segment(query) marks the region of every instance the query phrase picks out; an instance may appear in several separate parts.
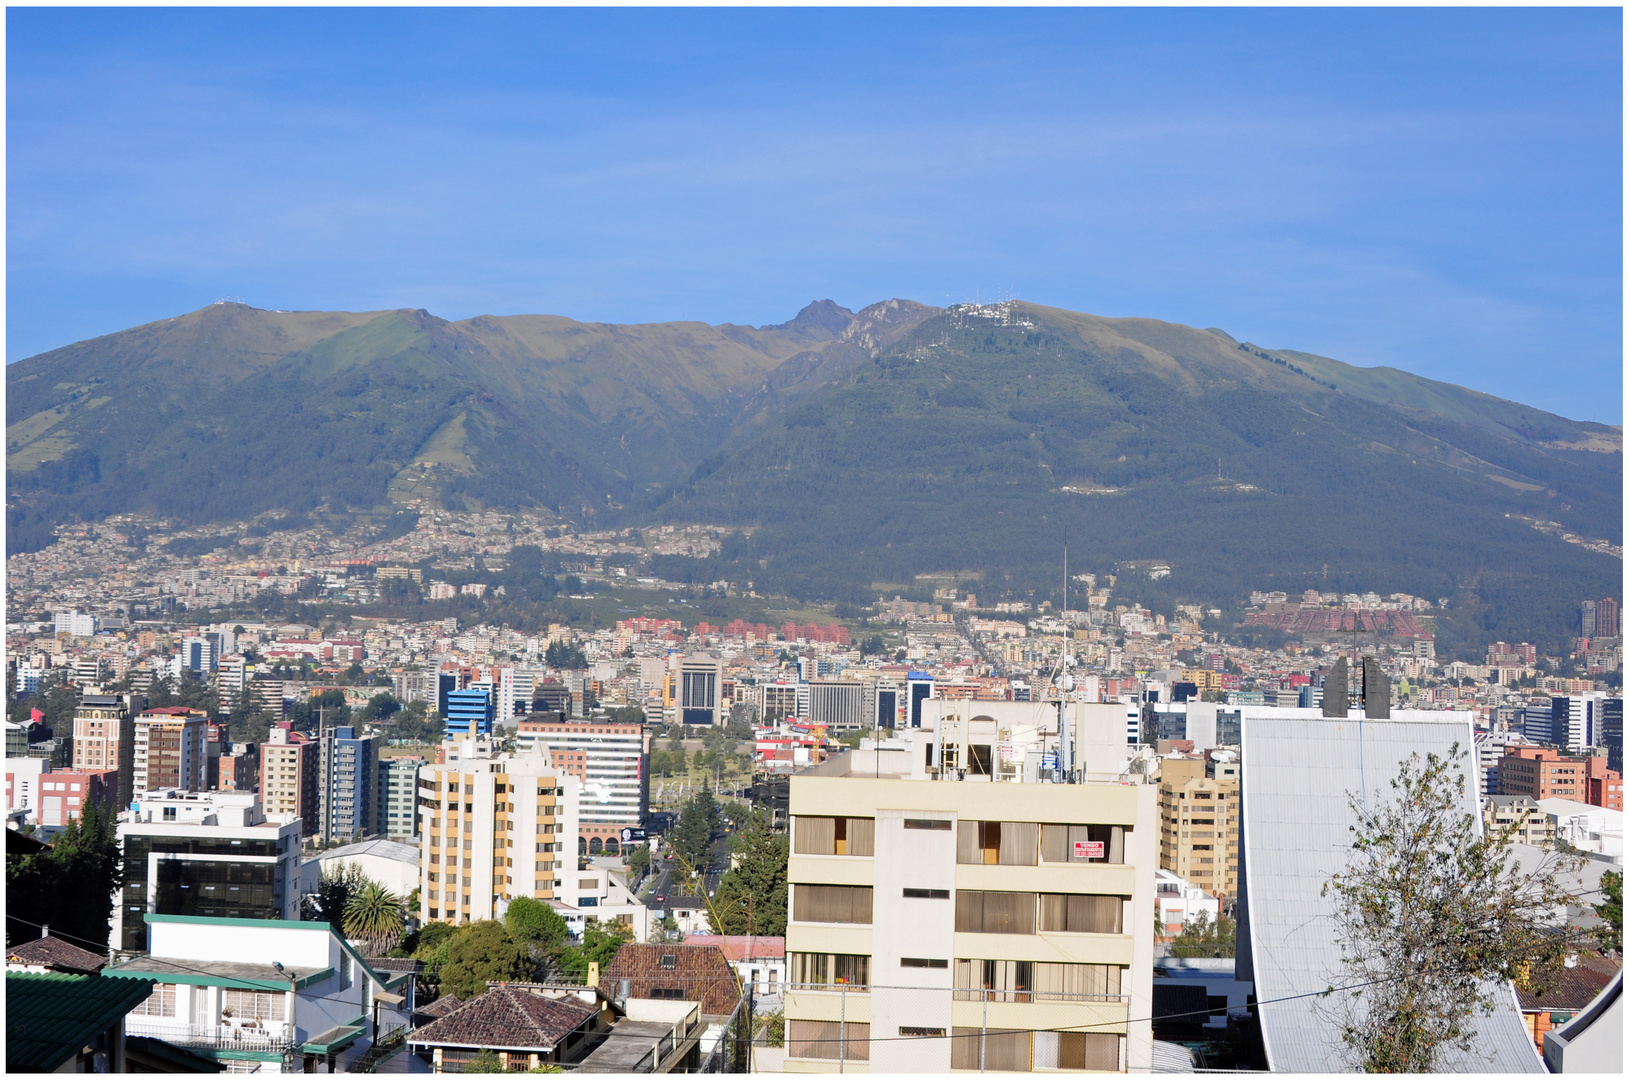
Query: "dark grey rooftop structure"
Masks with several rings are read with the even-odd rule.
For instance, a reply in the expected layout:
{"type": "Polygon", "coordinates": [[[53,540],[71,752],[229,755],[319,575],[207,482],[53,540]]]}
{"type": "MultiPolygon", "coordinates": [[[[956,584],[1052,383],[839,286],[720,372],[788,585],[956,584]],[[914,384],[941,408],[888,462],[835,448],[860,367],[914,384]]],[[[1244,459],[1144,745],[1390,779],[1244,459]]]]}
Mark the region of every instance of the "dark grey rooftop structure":
{"type": "MultiPolygon", "coordinates": [[[[1400,763],[1414,753],[1447,755],[1455,743],[1468,754],[1473,752],[1473,731],[1464,716],[1440,721],[1289,718],[1246,714],[1241,731],[1242,786],[1241,857],[1237,978],[1254,982],[1264,1048],[1271,1072],[1354,1072],[1329,1011],[1331,1003],[1311,995],[1343,982],[1341,955],[1332,924],[1333,901],[1320,895],[1326,880],[1347,865],[1352,820],[1346,792],[1367,792],[1371,799],[1387,797],[1400,763]]],[[[1439,1060],[1438,1069],[1448,1072],[1542,1073],[1546,1070],[1521,1016],[1513,988],[1508,983],[1496,990],[1500,1004],[1492,1015],[1473,1017],[1474,1047],[1469,1054],[1449,1049],[1439,1060]]],[[[1465,810],[1480,827],[1476,782],[1468,777],[1465,810]]]]}

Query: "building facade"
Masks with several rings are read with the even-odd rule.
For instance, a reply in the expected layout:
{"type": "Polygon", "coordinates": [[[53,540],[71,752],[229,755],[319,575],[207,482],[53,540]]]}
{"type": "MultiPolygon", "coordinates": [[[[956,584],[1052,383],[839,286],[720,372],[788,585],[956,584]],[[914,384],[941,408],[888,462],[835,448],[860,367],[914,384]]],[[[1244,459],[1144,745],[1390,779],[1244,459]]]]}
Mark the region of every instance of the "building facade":
{"type": "Polygon", "coordinates": [[[292,730],[291,722],[283,721],[274,727],[260,750],[260,797],[267,815],[289,815],[300,819],[306,835],[316,835],[320,825],[318,798],[318,776],[321,764],[318,745],[302,733],[292,730]]]}
{"type": "Polygon", "coordinates": [[[419,834],[417,804],[418,774],[425,760],[417,755],[379,758],[376,768],[376,788],[378,795],[377,830],[393,840],[416,840],[419,834]]]}
{"type": "Polygon", "coordinates": [[[110,695],[85,695],[81,699],[74,716],[73,767],[82,772],[117,772],[118,778],[115,793],[116,806],[124,807],[131,801],[134,781],[134,758],[135,726],[128,699],[110,695]]]}
{"type": "Polygon", "coordinates": [[[301,821],[286,815],[268,817],[252,793],[151,792],[116,830],[123,858],[124,884],[119,892],[111,941],[116,949],[139,952],[147,949],[146,915],[191,915],[245,919],[299,920],[301,821]]]}
{"type": "Polygon", "coordinates": [[[446,738],[476,737],[486,738],[491,736],[493,723],[493,707],[492,694],[488,688],[471,686],[463,689],[449,691],[446,695],[444,718],[446,738]]]}
{"type": "Polygon", "coordinates": [[[1564,756],[1557,750],[1547,747],[1510,746],[1499,762],[1499,794],[1504,795],[1523,795],[1535,801],[1552,798],[1567,799],[1622,811],[1622,786],[1621,775],[1607,768],[1607,760],[1603,757],[1580,758],[1564,756]]]}
{"type": "Polygon", "coordinates": [[[522,720],[518,723],[517,748],[523,754],[535,747],[544,748],[554,767],[578,779],[583,789],[579,818],[579,849],[581,853],[619,853],[622,829],[643,827],[649,806],[649,737],[641,723],[546,720],[522,720]]]}
{"type": "Polygon", "coordinates": [[[422,810],[420,920],[459,923],[500,918],[511,898],[521,896],[575,904],[573,873],[577,858],[579,780],[549,765],[546,754],[493,755],[487,742],[471,739],[445,747],[445,761],[420,767],[418,799],[422,810]]]}
{"type": "Polygon", "coordinates": [[[192,791],[205,791],[206,760],[205,733],[207,713],[202,710],[176,706],[143,710],[134,720],[133,797],[138,799],[148,791],[178,789],[192,791]]]}
{"type": "Polygon", "coordinates": [[[1524,795],[1492,795],[1484,800],[1483,821],[1489,835],[1493,835],[1507,828],[1512,829],[1514,842],[1547,848],[1554,844],[1554,823],[1534,799],[1524,795]]]}
{"type": "Polygon", "coordinates": [[[791,778],[790,917],[785,935],[788,963],[786,1004],[787,1072],[871,1071],[902,1072],[1077,1070],[1146,1071],[1151,1067],[1151,987],[1157,819],[1154,788],[1146,785],[1008,783],[849,775],[851,753],[791,778]]]}
{"type": "Polygon", "coordinates": [[[1159,788],[1160,868],[1170,871],[1213,896],[1232,899],[1238,894],[1239,854],[1239,784],[1206,776],[1207,761],[1203,757],[1162,760],[1159,788]]]}
{"type": "Polygon", "coordinates": [[[319,783],[320,833],[325,841],[347,843],[372,835],[378,831],[377,761],[376,756],[377,738],[373,736],[358,736],[353,726],[331,728],[320,740],[322,777],[319,783]]]}

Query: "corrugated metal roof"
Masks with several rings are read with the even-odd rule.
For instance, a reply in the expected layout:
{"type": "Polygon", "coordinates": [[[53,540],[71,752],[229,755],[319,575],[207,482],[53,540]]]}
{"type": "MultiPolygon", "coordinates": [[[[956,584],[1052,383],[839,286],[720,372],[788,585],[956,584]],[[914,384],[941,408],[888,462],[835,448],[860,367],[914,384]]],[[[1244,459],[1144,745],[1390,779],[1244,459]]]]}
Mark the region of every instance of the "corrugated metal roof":
{"type": "Polygon", "coordinates": [[[150,995],[153,983],[144,980],[114,979],[90,975],[6,973],[6,1072],[53,1072],[150,995]]]}
{"type": "MultiPolygon", "coordinates": [[[[1446,755],[1456,741],[1464,752],[1473,748],[1473,731],[1464,720],[1430,722],[1337,720],[1246,716],[1242,719],[1241,940],[1239,979],[1253,979],[1258,1002],[1260,1018],[1270,1069],[1288,1072],[1339,1072],[1353,1069],[1328,1010],[1332,1002],[1315,997],[1279,1000],[1319,992],[1346,979],[1332,923],[1333,901],[1320,896],[1327,879],[1347,865],[1352,820],[1346,793],[1367,792],[1370,799],[1386,798],[1399,764],[1413,753],[1446,755]]],[[[1446,1072],[1545,1072],[1508,984],[1499,989],[1495,1014],[1471,1019],[1476,1048],[1469,1054],[1450,1049],[1439,1057],[1438,1070],[1446,1072]]],[[[1467,784],[1466,812],[1479,822],[1475,779],[1467,784]]]]}

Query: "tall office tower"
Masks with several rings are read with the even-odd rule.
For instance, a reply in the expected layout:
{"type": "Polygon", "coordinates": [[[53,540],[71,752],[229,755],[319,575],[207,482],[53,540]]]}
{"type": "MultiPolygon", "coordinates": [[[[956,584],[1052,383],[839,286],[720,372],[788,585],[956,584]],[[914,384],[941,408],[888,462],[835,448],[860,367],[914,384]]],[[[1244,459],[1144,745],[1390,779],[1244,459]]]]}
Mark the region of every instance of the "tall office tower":
{"type": "Polygon", "coordinates": [[[1550,742],[1564,749],[1579,752],[1599,745],[1603,731],[1604,695],[1592,693],[1560,696],[1551,698],[1550,742]]]}
{"type": "Polygon", "coordinates": [[[535,718],[518,721],[517,748],[523,753],[542,746],[557,769],[576,778],[583,788],[579,814],[579,852],[592,855],[621,853],[621,829],[643,826],[649,806],[649,738],[642,724],[605,722],[589,720],[575,721],[535,718]]]}
{"type": "Polygon", "coordinates": [[[810,684],[799,682],[774,682],[760,687],[760,719],[767,724],[774,724],[786,720],[806,720],[810,718],[811,704],[810,684]]]}
{"type": "Polygon", "coordinates": [[[1597,621],[1596,602],[1592,600],[1586,600],[1581,603],[1581,618],[1580,625],[1581,637],[1592,638],[1596,636],[1596,625],[1597,621]]]}
{"type": "Polygon", "coordinates": [[[1595,636],[1603,638],[1616,638],[1620,636],[1620,621],[1619,606],[1616,600],[1611,598],[1603,598],[1595,603],[1595,636]]]}
{"type": "Polygon", "coordinates": [[[526,669],[503,667],[492,670],[495,693],[495,721],[507,725],[513,723],[514,717],[529,711],[537,683],[541,681],[541,673],[526,669]]]}
{"type": "Polygon", "coordinates": [[[493,709],[492,696],[487,688],[472,686],[466,689],[452,691],[447,694],[446,710],[444,714],[444,729],[446,738],[487,737],[491,735],[493,723],[493,709]]]}
{"type": "Polygon", "coordinates": [[[301,822],[284,815],[267,815],[253,793],[152,791],[141,801],[140,810],[116,828],[123,859],[124,886],[118,893],[110,944],[121,950],[144,952],[148,946],[144,915],[200,915],[245,919],[299,920],[301,822]]]}
{"type": "Polygon", "coordinates": [[[131,713],[132,701],[124,697],[109,695],[84,695],[75,711],[73,737],[73,766],[76,771],[101,772],[116,771],[118,776],[113,804],[120,808],[127,807],[131,800],[134,781],[134,719],[131,713]]]}
{"type": "Polygon", "coordinates": [[[722,713],[719,704],[719,694],[723,671],[721,662],[715,657],[703,655],[685,657],[679,661],[676,674],[678,679],[678,720],[685,725],[708,726],[722,723],[722,713]]]}
{"type": "Polygon", "coordinates": [[[1608,767],[1621,774],[1623,770],[1622,743],[1622,725],[1623,697],[1607,698],[1602,704],[1601,719],[1601,745],[1606,749],[1608,758],[1608,767]]]}
{"type": "Polygon", "coordinates": [[[216,669],[216,683],[221,709],[229,711],[235,706],[241,695],[247,691],[249,682],[249,672],[247,659],[242,654],[234,654],[220,659],[216,669]]]}
{"type": "Polygon", "coordinates": [[[809,683],[810,703],[808,717],[811,723],[822,724],[833,730],[848,730],[871,727],[871,718],[865,707],[864,685],[856,681],[840,680],[817,680],[809,683]]]}
{"type": "Polygon", "coordinates": [[[179,656],[180,668],[184,671],[190,671],[202,677],[206,677],[216,669],[219,658],[215,641],[210,637],[188,637],[183,639],[179,656]]]}
{"type": "Polygon", "coordinates": [[[492,755],[484,742],[470,738],[453,744],[446,763],[426,764],[420,768],[418,796],[422,810],[419,920],[461,923],[497,918],[509,900],[519,896],[575,903],[579,782],[552,767],[541,748],[529,754],[492,755]]]}
{"type": "Polygon", "coordinates": [[[377,832],[376,756],[377,736],[357,736],[355,727],[343,726],[326,730],[320,738],[321,778],[318,785],[320,828],[320,837],[329,842],[348,842],[364,838],[377,832]]]}
{"type": "Polygon", "coordinates": [[[376,829],[394,840],[410,840],[418,837],[417,791],[418,773],[425,760],[417,755],[378,758],[376,773],[376,787],[378,807],[376,829]]]}
{"type": "Polygon", "coordinates": [[[147,791],[175,789],[189,791],[205,790],[204,782],[206,761],[205,736],[207,713],[203,710],[175,706],[143,710],[136,718],[134,728],[133,797],[138,799],[147,791]]]}
{"type": "Polygon", "coordinates": [[[1202,757],[1189,759],[1163,759],[1159,787],[1160,867],[1180,876],[1214,896],[1231,899],[1238,895],[1239,851],[1239,783],[1207,777],[1207,761],[1202,757]]]}
{"type": "Polygon", "coordinates": [[[260,752],[260,798],[268,814],[285,814],[300,818],[305,835],[316,835],[320,826],[318,800],[319,746],[302,733],[293,731],[291,722],[281,721],[272,729],[260,752]]]}
{"type": "Polygon", "coordinates": [[[1152,971],[1157,824],[1153,786],[973,781],[922,773],[919,730],[898,754],[856,750],[791,777],[790,916],[785,935],[788,965],[785,1005],[787,1072],[841,1072],[849,1062],[874,1072],[1084,1070],[1143,1072],[1152,1068],[1152,971]]]}

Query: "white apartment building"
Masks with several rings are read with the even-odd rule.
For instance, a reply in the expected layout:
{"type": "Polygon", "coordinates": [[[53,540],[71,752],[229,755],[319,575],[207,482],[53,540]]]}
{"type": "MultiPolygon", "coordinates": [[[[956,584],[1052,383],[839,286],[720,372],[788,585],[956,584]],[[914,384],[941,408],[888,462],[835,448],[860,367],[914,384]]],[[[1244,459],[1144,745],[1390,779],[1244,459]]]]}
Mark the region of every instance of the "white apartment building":
{"type": "Polygon", "coordinates": [[[79,612],[59,612],[54,614],[54,634],[67,634],[77,637],[92,637],[97,631],[97,621],[94,616],[79,612]]]}
{"type": "Polygon", "coordinates": [[[641,827],[644,823],[649,799],[648,736],[641,724],[586,720],[560,721],[523,719],[518,723],[517,748],[523,753],[542,747],[555,767],[580,780],[583,791],[579,812],[581,854],[619,854],[622,829],[641,827]]]}
{"type": "Polygon", "coordinates": [[[545,750],[509,755],[494,754],[486,741],[471,738],[445,744],[445,764],[426,764],[419,769],[419,800],[422,817],[420,852],[420,919],[462,923],[500,918],[513,897],[525,896],[544,901],[559,900],[574,905],[580,781],[553,766],[545,750]]]}
{"type": "Polygon", "coordinates": [[[1157,823],[1154,787],[1144,784],[1025,782],[1025,769],[984,774],[961,767],[971,760],[1000,760],[994,747],[910,734],[874,749],[855,751],[791,777],[791,840],[786,1002],[787,1072],[1150,1071],[1152,1055],[1151,1014],[1157,823]]]}

